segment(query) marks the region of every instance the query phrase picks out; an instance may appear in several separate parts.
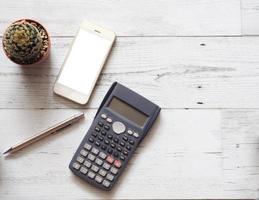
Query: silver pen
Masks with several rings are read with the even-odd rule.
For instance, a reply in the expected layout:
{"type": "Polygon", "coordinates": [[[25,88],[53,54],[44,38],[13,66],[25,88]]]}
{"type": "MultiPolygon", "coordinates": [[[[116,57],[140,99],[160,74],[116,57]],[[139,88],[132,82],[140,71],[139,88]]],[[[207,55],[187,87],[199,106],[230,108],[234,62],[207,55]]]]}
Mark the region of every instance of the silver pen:
{"type": "Polygon", "coordinates": [[[34,136],[31,137],[11,147],[2,154],[10,154],[15,152],[27,146],[52,134],[59,130],[64,128],[78,121],[84,117],[84,113],[80,113],[75,115],[74,115],[69,118],[62,121],[52,126],[47,129],[40,132],[34,136]]]}

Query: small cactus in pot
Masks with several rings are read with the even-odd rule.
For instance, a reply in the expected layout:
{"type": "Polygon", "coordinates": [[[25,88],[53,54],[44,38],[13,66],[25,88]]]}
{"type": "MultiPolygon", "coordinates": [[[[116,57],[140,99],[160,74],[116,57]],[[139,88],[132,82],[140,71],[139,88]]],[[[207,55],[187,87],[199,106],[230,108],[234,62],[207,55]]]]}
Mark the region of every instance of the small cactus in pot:
{"type": "Polygon", "coordinates": [[[50,46],[50,42],[48,34],[43,26],[37,22],[30,20],[19,20],[10,25],[5,32],[3,38],[3,44],[4,50],[7,56],[14,62],[21,65],[28,65],[36,63],[43,60],[47,56],[49,52],[50,46]]]}

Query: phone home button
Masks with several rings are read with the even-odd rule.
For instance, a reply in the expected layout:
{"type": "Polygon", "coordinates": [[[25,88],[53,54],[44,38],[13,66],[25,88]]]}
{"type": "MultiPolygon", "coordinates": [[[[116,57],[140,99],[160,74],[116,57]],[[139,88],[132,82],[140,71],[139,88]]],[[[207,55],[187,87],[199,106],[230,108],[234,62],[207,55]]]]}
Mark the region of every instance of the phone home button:
{"type": "Polygon", "coordinates": [[[117,121],[113,123],[112,126],[113,131],[117,134],[121,134],[121,133],[125,132],[126,128],[124,124],[121,122],[117,121]]]}

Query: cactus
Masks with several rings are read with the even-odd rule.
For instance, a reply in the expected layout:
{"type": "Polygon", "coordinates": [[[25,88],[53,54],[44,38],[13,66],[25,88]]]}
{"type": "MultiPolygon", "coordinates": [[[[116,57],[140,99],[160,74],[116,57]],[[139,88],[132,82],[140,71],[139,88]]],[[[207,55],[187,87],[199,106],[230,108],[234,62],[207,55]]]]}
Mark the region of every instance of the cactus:
{"type": "Polygon", "coordinates": [[[41,56],[41,52],[43,44],[43,41],[40,33],[36,26],[29,22],[24,20],[18,22],[16,22],[12,24],[12,25],[8,27],[3,37],[3,43],[4,49],[8,57],[13,61],[19,64],[31,64],[38,61],[39,60],[41,56]]]}

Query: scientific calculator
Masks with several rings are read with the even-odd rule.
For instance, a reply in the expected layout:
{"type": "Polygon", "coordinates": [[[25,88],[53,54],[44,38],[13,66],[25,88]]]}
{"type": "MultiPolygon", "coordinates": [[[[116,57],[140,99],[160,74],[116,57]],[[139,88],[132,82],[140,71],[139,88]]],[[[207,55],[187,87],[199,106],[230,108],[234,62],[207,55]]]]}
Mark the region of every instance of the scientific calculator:
{"type": "Polygon", "coordinates": [[[146,135],[160,112],[160,107],[140,95],[120,84],[115,81],[105,96],[86,135],[79,146],[70,163],[69,167],[73,173],[96,187],[106,190],[110,190],[113,186],[127,165],[135,150],[146,135]]]}

